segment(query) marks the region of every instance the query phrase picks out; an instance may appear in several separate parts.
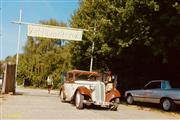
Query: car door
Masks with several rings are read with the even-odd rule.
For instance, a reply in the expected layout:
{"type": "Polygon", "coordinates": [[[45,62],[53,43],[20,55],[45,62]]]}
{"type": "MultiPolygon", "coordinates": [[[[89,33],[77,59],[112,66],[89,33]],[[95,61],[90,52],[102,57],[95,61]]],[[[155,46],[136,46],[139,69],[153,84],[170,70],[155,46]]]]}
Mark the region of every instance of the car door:
{"type": "Polygon", "coordinates": [[[74,87],[73,87],[75,84],[75,82],[73,78],[73,73],[68,73],[67,76],[66,80],[64,84],[64,93],[66,97],[66,100],[69,101],[70,101],[72,97],[74,94],[74,87]]]}
{"type": "Polygon", "coordinates": [[[157,96],[159,96],[159,92],[161,87],[161,81],[153,81],[155,82],[150,82],[149,84],[145,86],[143,94],[144,98],[144,102],[157,103],[159,101],[159,97],[157,96]]]}
{"type": "Polygon", "coordinates": [[[75,83],[65,83],[64,86],[64,91],[67,101],[70,101],[72,96],[73,96],[73,84],[75,83]]]}
{"type": "Polygon", "coordinates": [[[141,90],[133,90],[131,93],[134,99],[134,101],[144,102],[144,89],[139,89],[141,90]]]}

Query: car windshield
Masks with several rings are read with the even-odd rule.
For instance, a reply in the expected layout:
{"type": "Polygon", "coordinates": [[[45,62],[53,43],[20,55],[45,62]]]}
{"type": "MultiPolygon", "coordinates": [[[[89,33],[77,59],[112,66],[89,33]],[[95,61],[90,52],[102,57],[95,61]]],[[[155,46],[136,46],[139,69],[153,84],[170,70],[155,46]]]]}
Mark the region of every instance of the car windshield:
{"type": "Polygon", "coordinates": [[[146,85],[145,85],[144,89],[160,89],[161,87],[161,82],[160,81],[158,82],[151,82],[146,85]]]}
{"type": "Polygon", "coordinates": [[[99,75],[93,74],[88,74],[82,73],[84,74],[76,74],[76,80],[88,80],[93,81],[97,80],[98,76],[99,75]]]}

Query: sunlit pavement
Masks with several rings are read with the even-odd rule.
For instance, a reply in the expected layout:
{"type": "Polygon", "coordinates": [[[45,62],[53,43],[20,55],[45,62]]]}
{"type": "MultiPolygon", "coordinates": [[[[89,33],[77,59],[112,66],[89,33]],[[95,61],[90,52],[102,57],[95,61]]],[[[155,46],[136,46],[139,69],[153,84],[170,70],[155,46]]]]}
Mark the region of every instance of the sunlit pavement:
{"type": "Polygon", "coordinates": [[[2,102],[1,106],[2,110],[1,117],[2,120],[17,119],[50,119],[82,119],[84,120],[89,119],[100,119],[104,120],[119,119],[163,119],[161,120],[168,119],[176,119],[180,120],[180,114],[171,113],[154,110],[148,108],[140,109],[140,107],[135,106],[119,105],[118,111],[111,111],[107,109],[102,109],[86,108],[82,110],[77,110],[72,104],[68,103],[61,103],[58,97],[59,92],[56,90],[51,91],[51,94],[48,94],[48,92],[46,89],[18,88],[17,91],[17,95],[6,95],[6,99],[2,102]]]}

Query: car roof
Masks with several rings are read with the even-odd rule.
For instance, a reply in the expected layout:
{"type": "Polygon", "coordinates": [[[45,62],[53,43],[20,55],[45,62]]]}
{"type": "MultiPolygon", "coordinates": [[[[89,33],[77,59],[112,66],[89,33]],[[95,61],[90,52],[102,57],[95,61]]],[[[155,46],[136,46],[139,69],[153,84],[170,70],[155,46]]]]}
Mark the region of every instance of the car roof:
{"type": "Polygon", "coordinates": [[[67,72],[68,73],[73,73],[86,74],[90,74],[99,75],[99,73],[97,72],[93,72],[81,70],[72,70],[67,72]]]}
{"type": "Polygon", "coordinates": [[[148,82],[158,82],[169,81],[167,80],[152,80],[150,81],[148,82]]]}

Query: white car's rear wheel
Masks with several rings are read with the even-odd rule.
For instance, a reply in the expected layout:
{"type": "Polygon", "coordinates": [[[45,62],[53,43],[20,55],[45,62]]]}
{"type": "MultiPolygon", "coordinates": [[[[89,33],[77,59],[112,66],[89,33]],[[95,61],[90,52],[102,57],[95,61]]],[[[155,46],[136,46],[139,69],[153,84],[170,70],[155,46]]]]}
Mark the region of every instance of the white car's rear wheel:
{"type": "Polygon", "coordinates": [[[134,101],[134,100],[132,95],[128,95],[126,100],[128,104],[132,105],[134,101]]]}
{"type": "Polygon", "coordinates": [[[77,109],[83,109],[84,105],[83,104],[84,96],[82,94],[81,95],[79,91],[76,92],[75,100],[75,104],[77,109]]]}
{"type": "Polygon", "coordinates": [[[173,110],[175,106],[173,101],[172,100],[167,98],[168,99],[163,99],[161,103],[163,110],[168,111],[173,110]]]}

